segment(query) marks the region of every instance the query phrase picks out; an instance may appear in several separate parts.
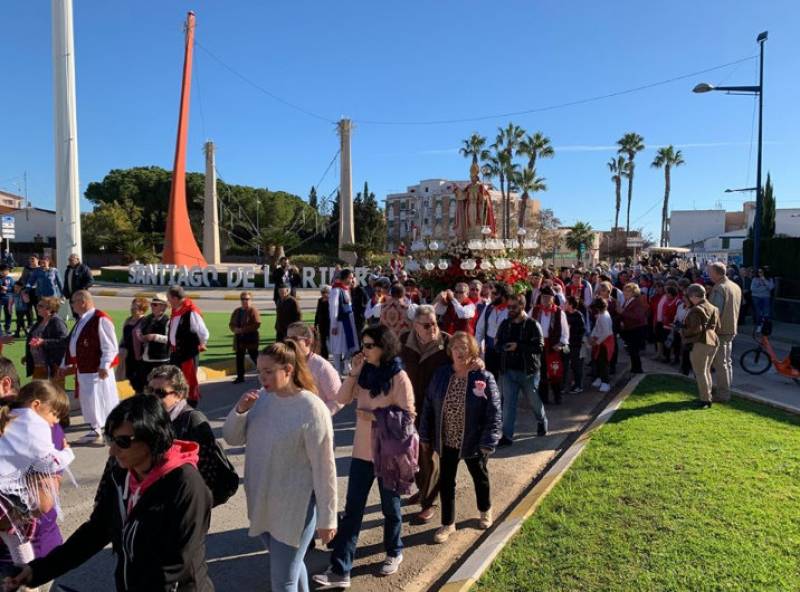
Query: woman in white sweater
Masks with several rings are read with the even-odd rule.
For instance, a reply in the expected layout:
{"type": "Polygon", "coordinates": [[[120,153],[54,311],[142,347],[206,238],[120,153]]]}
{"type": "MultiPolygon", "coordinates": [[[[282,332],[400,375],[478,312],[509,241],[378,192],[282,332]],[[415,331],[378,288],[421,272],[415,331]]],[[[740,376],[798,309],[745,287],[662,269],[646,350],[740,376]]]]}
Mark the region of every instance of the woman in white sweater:
{"type": "Polygon", "coordinates": [[[594,363],[596,379],[591,386],[598,388],[600,392],[605,393],[610,391],[609,378],[609,363],[612,359],[616,345],[613,330],[612,319],[608,311],[608,305],[605,299],[597,297],[590,306],[590,314],[594,315],[594,322],[592,331],[590,335],[590,343],[592,347],[592,356],[594,363]]]}
{"type": "Polygon", "coordinates": [[[272,591],[291,592],[309,590],[308,576],[303,558],[316,530],[323,543],[329,542],[336,533],[337,490],[331,415],[325,404],[315,393],[315,388],[307,366],[295,342],[274,343],[261,352],[257,364],[262,389],[246,392],[228,415],[223,428],[224,439],[231,445],[246,445],[244,482],[250,523],[249,536],[261,536],[269,552],[272,591]]]}

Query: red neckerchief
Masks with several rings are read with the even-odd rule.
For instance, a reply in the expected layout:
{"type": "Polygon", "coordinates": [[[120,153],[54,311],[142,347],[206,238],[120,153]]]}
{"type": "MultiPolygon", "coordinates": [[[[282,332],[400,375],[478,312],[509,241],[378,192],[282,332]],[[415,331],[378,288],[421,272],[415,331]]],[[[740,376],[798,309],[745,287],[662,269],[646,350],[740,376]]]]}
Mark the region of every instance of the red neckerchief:
{"type": "Polygon", "coordinates": [[[187,297],[183,301],[178,307],[173,309],[171,314],[171,318],[179,317],[188,312],[196,312],[199,316],[201,313],[200,309],[195,305],[191,299],[187,297]]]}
{"type": "Polygon", "coordinates": [[[333,284],[332,288],[339,288],[346,291],[349,291],[350,287],[340,280],[336,280],[333,284]]]}
{"type": "Polygon", "coordinates": [[[553,302],[549,307],[545,307],[545,306],[541,304],[534,306],[534,315],[539,316],[544,313],[545,314],[549,314],[551,315],[556,313],[560,308],[553,302]]]}
{"type": "Polygon", "coordinates": [[[494,305],[493,306],[494,310],[501,311],[506,309],[507,307],[507,303],[502,303],[504,304],[494,305]]]}

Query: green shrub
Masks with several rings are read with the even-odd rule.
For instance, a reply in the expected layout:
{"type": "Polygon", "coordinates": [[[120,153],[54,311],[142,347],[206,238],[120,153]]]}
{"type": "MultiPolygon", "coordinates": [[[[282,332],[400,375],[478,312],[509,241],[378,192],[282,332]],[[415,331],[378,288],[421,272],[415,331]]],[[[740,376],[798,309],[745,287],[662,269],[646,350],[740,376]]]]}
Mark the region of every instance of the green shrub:
{"type": "MultiPolygon", "coordinates": [[[[774,276],[778,276],[787,278],[800,279],[800,237],[781,237],[761,239],[760,267],[769,267],[770,273],[774,276]]],[[[743,246],[744,264],[748,267],[752,265],[753,243],[752,239],[746,239],[743,246]]]]}

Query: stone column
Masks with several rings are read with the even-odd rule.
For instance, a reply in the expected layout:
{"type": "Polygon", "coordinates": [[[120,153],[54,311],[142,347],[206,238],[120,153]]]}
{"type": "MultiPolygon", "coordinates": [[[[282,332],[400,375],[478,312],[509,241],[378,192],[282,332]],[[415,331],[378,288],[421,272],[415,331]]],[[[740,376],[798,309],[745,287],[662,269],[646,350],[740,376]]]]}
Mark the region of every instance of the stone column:
{"type": "Polygon", "coordinates": [[[209,141],[205,145],[206,168],[205,173],[204,212],[203,239],[203,254],[208,265],[217,265],[221,264],[219,233],[218,206],[218,200],[216,182],[217,181],[215,163],[215,148],[213,142],[209,141]]]}
{"type": "Polygon", "coordinates": [[[339,227],[339,249],[338,254],[339,258],[352,265],[356,262],[355,252],[342,250],[343,245],[355,243],[355,238],[353,214],[352,178],[351,157],[351,136],[352,124],[349,119],[342,119],[338,124],[338,132],[340,136],[340,199],[339,210],[340,214],[339,227]]]}
{"type": "Polygon", "coordinates": [[[55,131],[55,178],[57,267],[63,274],[69,255],[74,253],[82,257],[80,206],[80,188],[79,183],[74,51],[72,0],[52,0],[52,31],[53,87],[55,131]]]}

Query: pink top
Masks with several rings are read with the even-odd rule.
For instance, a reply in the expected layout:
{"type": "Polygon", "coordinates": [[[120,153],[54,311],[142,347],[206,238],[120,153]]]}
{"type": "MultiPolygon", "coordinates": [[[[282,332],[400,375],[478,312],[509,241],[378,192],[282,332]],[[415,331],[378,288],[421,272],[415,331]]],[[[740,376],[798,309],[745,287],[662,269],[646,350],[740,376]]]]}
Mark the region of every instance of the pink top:
{"type": "Polygon", "coordinates": [[[337,371],[330,362],[318,355],[312,353],[307,359],[308,366],[317,388],[318,394],[330,411],[332,415],[339,411],[342,406],[337,401],[337,396],[340,390],[342,383],[337,371]]]}
{"type": "Polygon", "coordinates": [[[337,398],[339,404],[346,405],[355,399],[357,403],[357,419],[353,447],[352,457],[373,463],[372,448],[372,422],[371,411],[380,408],[395,406],[415,414],[413,387],[405,371],[401,370],[392,378],[392,385],[388,394],[371,397],[369,391],[360,387],[357,382],[357,377],[348,376],[342,385],[337,398]],[[360,411],[371,412],[366,415],[360,411]]]}

